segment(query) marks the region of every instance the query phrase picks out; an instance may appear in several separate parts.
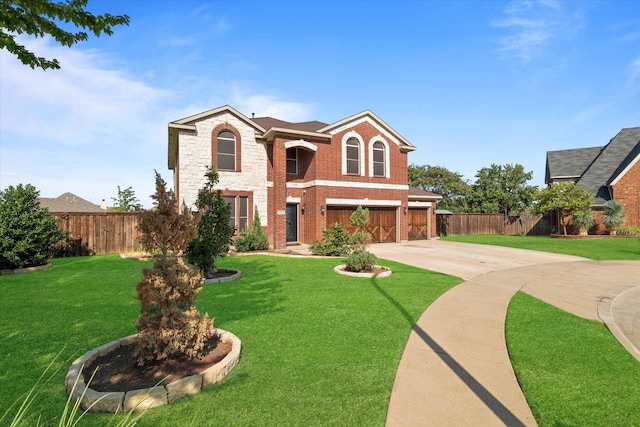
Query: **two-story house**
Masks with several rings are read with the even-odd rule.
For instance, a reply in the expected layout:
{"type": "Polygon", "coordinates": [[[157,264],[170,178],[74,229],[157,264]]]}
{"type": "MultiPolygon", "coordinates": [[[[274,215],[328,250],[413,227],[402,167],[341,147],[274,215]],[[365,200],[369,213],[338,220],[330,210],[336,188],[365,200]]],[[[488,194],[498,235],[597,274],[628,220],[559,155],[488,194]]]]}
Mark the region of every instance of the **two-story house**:
{"type": "Polygon", "coordinates": [[[337,221],[348,226],[350,214],[360,205],[370,210],[369,230],[375,242],[396,242],[435,236],[435,202],[441,198],[434,193],[409,191],[407,176],[407,154],[417,148],[369,110],[330,124],[315,121],[292,123],[269,117],[247,117],[228,105],[171,122],[168,126],[168,168],[174,172],[174,190],[178,199],[193,207],[199,190],[203,187],[207,166],[214,165],[219,173],[220,181],[218,186],[231,206],[233,224],[241,231],[253,218],[254,206],[258,210],[262,224],[269,236],[271,246],[276,250],[284,250],[288,244],[299,243],[311,244],[322,238],[322,231],[337,221]]]}

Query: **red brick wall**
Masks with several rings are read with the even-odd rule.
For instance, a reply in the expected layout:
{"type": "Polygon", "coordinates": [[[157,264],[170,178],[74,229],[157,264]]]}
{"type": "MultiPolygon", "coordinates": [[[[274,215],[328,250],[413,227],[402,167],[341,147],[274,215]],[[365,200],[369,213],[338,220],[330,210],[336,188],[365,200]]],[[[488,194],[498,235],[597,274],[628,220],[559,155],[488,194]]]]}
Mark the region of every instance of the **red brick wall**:
{"type": "MultiPolygon", "coordinates": [[[[392,141],[386,138],[371,124],[366,122],[332,136],[331,141],[304,139],[317,147],[316,152],[298,147],[298,175],[286,175],[286,155],[285,142],[300,139],[289,137],[277,137],[267,148],[268,161],[267,178],[274,186],[268,190],[269,217],[268,230],[274,249],[283,249],[286,245],[286,216],[277,213],[286,210],[286,197],[300,199],[300,206],[305,205],[304,213],[299,208],[298,229],[298,238],[301,243],[311,244],[322,238],[322,230],[327,227],[325,216],[320,211],[328,198],[351,199],[392,200],[401,202],[401,211],[399,228],[401,240],[408,240],[407,216],[403,214],[403,209],[408,203],[408,190],[373,189],[360,186],[346,187],[314,186],[304,188],[286,188],[286,183],[308,183],[315,180],[344,181],[345,184],[361,183],[407,185],[407,153],[401,152],[399,147],[392,141]],[[365,143],[362,165],[366,176],[342,175],[342,138],[349,131],[356,131],[365,143]],[[371,139],[379,134],[388,143],[390,178],[369,176],[369,152],[368,145],[371,139]]],[[[435,217],[432,223],[435,237],[435,217]]]]}
{"type": "Polygon", "coordinates": [[[620,203],[624,206],[625,225],[632,226],[640,226],[640,160],[613,186],[612,197],[620,203]]]}

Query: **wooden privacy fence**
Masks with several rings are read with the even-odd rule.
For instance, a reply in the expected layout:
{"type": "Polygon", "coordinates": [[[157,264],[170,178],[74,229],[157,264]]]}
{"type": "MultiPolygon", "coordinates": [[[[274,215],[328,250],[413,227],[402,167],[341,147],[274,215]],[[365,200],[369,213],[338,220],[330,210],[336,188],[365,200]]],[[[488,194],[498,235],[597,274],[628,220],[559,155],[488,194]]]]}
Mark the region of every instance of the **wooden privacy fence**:
{"type": "Polygon", "coordinates": [[[509,217],[506,225],[504,215],[500,214],[464,214],[437,214],[436,219],[437,236],[485,234],[528,235],[549,235],[552,231],[551,214],[541,216],[525,215],[509,217]]]}
{"type": "Polygon", "coordinates": [[[139,249],[138,239],[139,235],[138,228],[138,214],[113,212],[101,213],[68,213],[52,213],[53,216],[59,219],[58,223],[59,229],[69,231],[68,237],[56,246],[56,256],[69,256],[96,255],[133,252],[139,249]]]}

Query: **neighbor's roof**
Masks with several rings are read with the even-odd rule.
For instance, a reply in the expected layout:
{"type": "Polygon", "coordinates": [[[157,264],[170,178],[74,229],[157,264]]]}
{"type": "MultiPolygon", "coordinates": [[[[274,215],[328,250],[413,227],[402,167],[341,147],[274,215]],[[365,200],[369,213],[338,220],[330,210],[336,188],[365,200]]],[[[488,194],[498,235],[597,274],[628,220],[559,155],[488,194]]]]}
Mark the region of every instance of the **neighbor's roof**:
{"type": "Polygon", "coordinates": [[[545,182],[547,183],[569,179],[594,194],[594,204],[599,206],[611,198],[608,186],[614,184],[640,157],[640,127],[623,128],[605,147],[599,147],[554,151],[547,152],[547,168],[545,182]]]}
{"type": "Polygon", "coordinates": [[[589,167],[584,172],[576,184],[585,188],[592,192],[595,196],[595,205],[603,204],[611,197],[608,187],[626,167],[630,163],[640,154],[640,127],[635,128],[626,128],[621,130],[604,148],[589,167]]]}
{"type": "Polygon", "coordinates": [[[373,123],[380,131],[396,141],[402,151],[409,152],[417,148],[369,110],[364,111],[331,124],[318,121],[294,122],[289,122],[271,117],[255,117],[249,118],[228,105],[227,105],[168,123],[168,169],[174,169],[178,146],[179,131],[195,132],[197,122],[222,113],[232,114],[240,120],[253,127],[257,138],[269,141],[273,139],[275,135],[279,134],[327,140],[335,133],[351,125],[366,121],[373,123]]]}
{"type": "Polygon", "coordinates": [[[42,208],[46,208],[51,212],[63,212],[86,213],[105,213],[106,210],[70,192],[67,192],[55,198],[47,198],[43,197],[39,198],[40,206],[42,208]]]}

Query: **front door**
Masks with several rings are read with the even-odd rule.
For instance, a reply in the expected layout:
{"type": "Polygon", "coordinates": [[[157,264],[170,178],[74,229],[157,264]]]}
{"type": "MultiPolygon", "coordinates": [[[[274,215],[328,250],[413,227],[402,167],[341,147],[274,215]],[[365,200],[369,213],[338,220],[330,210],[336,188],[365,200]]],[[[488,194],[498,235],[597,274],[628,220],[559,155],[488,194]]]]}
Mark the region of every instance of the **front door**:
{"type": "Polygon", "coordinates": [[[286,204],[286,231],[287,243],[298,243],[298,231],[297,204],[286,204]]]}

